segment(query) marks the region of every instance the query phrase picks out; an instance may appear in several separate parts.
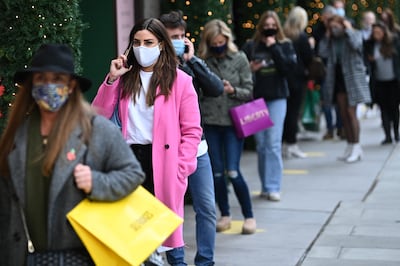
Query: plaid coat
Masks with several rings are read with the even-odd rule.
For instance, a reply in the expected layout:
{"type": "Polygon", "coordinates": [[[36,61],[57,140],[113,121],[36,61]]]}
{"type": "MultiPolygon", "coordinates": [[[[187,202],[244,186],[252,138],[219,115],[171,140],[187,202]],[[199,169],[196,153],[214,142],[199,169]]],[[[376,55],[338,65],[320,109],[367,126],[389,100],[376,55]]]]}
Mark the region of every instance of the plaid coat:
{"type": "MultiPolygon", "coordinates": [[[[345,34],[345,40],[341,58],[341,62],[343,75],[348,98],[349,105],[354,106],[360,103],[366,103],[371,102],[371,97],[368,83],[366,77],[366,69],[363,58],[363,43],[361,34],[359,31],[352,29],[346,29],[345,34]]],[[[326,76],[321,93],[321,98],[328,103],[332,103],[334,99],[335,76],[336,54],[333,40],[329,38],[325,38],[320,41],[318,54],[323,58],[326,59],[327,65],[327,69],[326,76]]]]}

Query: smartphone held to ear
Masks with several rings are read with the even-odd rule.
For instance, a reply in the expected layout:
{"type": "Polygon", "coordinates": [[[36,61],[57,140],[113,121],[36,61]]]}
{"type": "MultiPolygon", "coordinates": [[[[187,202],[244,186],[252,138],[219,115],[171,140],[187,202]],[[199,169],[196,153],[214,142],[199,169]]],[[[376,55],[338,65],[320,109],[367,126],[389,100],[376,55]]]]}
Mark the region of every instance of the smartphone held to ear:
{"type": "Polygon", "coordinates": [[[133,65],[134,61],[134,55],[132,47],[132,45],[131,45],[125,50],[124,54],[127,58],[126,67],[128,68],[133,65]]]}
{"type": "Polygon", "coordinates": [[[189,53],[189,45],[185,45],[184,53],[189,53]]]}

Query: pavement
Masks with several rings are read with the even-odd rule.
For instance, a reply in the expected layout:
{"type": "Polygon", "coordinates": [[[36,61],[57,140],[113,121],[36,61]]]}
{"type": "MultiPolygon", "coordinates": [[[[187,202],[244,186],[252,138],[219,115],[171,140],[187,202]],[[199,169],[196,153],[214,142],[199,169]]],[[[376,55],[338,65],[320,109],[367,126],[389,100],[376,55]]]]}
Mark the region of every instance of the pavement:
{"type": "MultiPolygon", "coordinates": [[[[241,162],[241,170],[247,181],[252,194],[253,209],[257,223],[257,232],[252,235],[240,235],[243,220],[237,200],[231,186],[229,195],[233,221],[232,228],[224,233],[217,233],[215,252],[215,261],[217,266],[251,266],[255,265],[280,266],[400,266],[400,145],[379,145],[383,138],[379,114],[370,115],[360,114],[361,134],[360,140],[365,154],[361,161],[351,164],[339,161],[335,158],[343,153],[346,143],[342,140],[321,140],[324,132],[323,120],[320,132],[310,132],[304,131],[299,134],[299,147],[309,155],[304,159],[284,159],[284,175],[280,202],[267,201],[258,197],[260,190],[260,183],[257,171],[257,159],[255,151],[245,150],[241,162]]],[[[196,250],[194,213],[191,205],[185,205],[185,214],[184,233],[186,244],[186,259],[189,265],[194,265],[193,260],[196,250]]]]}

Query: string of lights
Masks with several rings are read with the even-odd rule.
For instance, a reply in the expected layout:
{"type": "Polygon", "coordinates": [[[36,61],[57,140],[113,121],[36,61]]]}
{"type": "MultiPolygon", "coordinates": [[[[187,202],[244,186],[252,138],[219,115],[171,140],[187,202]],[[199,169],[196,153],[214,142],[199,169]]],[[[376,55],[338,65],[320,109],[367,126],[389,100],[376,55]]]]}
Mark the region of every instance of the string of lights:
{"type": "MultiPolygon", "coordinates": [[[[219,18],[225,21],[233,30],[236,36],[236,42],[240,45],[247,39],[252,37],[255,27],[262,13],[267,10],[273,10],[277,12],[283,22],[290,9],[296,5],[300,5],[307,10],[309,17],[309,24],[306,30],[310,35],[313,27],[318,22],[323,8],[331,2],[328,0],[305,0],[301,1],[287,0],[255,0],[235,1],[219,0],[197,1],[170,0],[168,1],[162,1],[162,8],[163,12],[168,12],[171,10],[182,10],[184,14],[184,18],[188,24],[188,29],[187,34],[195,44],[199,38],[203,25],[212,18],[219,18]]],[[[400,18],[400,1],[390,0],[356,0],[356,1],[346,1],[346,14],[354,20],[357,25],[359,25],[361,15],[364,11],[369,10],[374,11],[378,16],[385,7],[392,9],[398,18],[400,18]]]]}
{"type": "Polygon", "coordinates": [[[81,73],[80,58],[80,50],[82,34],[87,25],[82,22],[79,5],[80,0],[64,0],[60,1],[44,0],[39,1],[35,0],[17,0],[9,1],[5,0],[0,2],[0,9],[2,12],[0,38],[0,76],[3,88],[0,97],[0,133],[4,125],[6,115],[15,97],[15,93],[17,89],[16,84],[12,84],[12,78],[16,70],[26,68],[33,53],[42,44],[47,42],[62,43],[69,44],[75,53],[76,71],[81,73]]]}

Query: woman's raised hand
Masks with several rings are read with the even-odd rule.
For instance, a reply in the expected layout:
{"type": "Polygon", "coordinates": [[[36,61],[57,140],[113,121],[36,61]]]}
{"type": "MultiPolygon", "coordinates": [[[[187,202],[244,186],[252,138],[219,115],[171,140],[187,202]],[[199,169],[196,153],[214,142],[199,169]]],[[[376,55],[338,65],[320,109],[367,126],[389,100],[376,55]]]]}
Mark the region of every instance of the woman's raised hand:
{"type": "Polygon", "coordinates": [[[127,67],[127,56],[123,54],[122,53],[119,57],[111,61],[109,75],[108,82],[111,83],[127,72],[131,70],[132,66],[127,67]]]}

